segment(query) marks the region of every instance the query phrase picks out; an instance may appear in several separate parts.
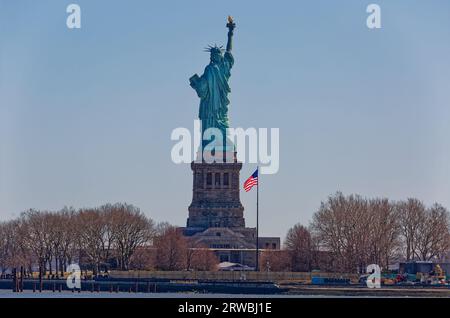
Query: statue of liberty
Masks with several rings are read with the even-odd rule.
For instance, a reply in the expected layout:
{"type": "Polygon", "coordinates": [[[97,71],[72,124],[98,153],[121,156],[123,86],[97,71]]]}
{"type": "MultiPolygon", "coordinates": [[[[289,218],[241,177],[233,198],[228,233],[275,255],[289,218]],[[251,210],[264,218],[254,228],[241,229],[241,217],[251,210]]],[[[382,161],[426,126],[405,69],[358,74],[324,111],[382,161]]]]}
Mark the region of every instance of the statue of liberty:
{"type": "Polygon", "coordinates": [[[210,53],[210,62],[206,67],[202,76],[195,75],[190,78],[190,86],[196,90],[198,96],[201,100],[199,110],[199,118],[202,123],[202,138],[205,131],[209,128],[216,128],[220,130],[225,141],[226,138],[226,131],[229,127],[228,114],[228,106],[230,102],[227,95],[231,92],[228,82],[231,75],[230,71],[234,63],[234,59],[231,52],[232,48],[232,40],[235,24],[231,16],[229,16],[227,26],[228,30],[228,39],[225,53],[221,45],[219,48],[217,45],[207,47],[205,50],[210,53]]]}

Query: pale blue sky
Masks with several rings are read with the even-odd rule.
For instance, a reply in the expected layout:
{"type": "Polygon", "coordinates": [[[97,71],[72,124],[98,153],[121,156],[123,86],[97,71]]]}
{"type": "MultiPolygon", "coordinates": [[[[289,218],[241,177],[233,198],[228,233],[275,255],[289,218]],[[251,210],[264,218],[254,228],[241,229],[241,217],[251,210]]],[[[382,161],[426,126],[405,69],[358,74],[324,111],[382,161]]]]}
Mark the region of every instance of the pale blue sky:
{"type": "MultiPolygon", "coordinates": [[[[188,84],[188,78],[195,73],[201,73],[209,60],[208,54],[201,52],[207,44],[226,44],[225,18],[230,13],[237,22],[234,46],[235,63],[231,79],[231,122],[234,127],[280,127],[280,171],[277,175],[262,176],[260,192],[261,234],[284,237],[288,228],[298,222],[307,224],[320,202],[336,191],[401,199],[414,196],[429,204],[437,201],[450,208],[450,2],[446,0],[421,1],[401,0],[379,1],[348,0],[272,1],[197,1],[29,0],[0,0],[0,219],[12,218],[27,208],[57,209],[67,205],[77,207],[94,206],[109,202],[125,201],[136,205],[155,220],[184,226],[191,197],[192,181],[189,165],[174,165],[170,159],[170,132],[177,127],[191,127],[198,111],[198,98],[188,84]],[[366,5],[374,2],[381,5],[383,29],[374,31],[366,28],[366,5]],[[66,5],[77,2],[82,8],[82,30],[66,29],[66,5]]],[[[245,193],[241,191],[248,227],[255,224],[255,192],[245,193]]],[[[241,182],[254,171],[255,166],[248,164],[242,168],[241,182]]]]}

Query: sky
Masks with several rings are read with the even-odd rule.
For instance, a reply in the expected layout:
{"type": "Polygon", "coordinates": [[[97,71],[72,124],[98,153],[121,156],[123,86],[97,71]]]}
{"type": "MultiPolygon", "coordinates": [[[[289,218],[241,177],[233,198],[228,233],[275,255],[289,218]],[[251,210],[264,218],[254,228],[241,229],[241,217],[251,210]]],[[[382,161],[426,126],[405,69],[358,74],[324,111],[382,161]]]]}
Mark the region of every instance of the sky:
{"type": "MultiPolygon", "coordinates": [[[[8,220],[31,208],[54,211],[68,205],[76,208],[97,206],[109,202],[127,202],[135,205],[155,221],[184,226],[192,196],[192,173],[188,164],[173,164],[170,154],[175,142],[170,139],[171,131],[179,126],[193,129],[193,120],[197,117],[199,100],[187,81],[195,73],[201,74],[210,57],[202,49],[209,44],[226,44],[226,16],[232,14],[236,23],[233,52],[235,61],[230,82],[230,117],[232,127],[280,128],[280,168],[277,174],[260,176],[260,235],[285,237],[288,229],[297,223],[308,224],[321,202],[338,190],[346,194],[357,193],[366,197],[386,197],[395,200],[417,197],[429,206],[437,201],[450,209],[450,2],[446,0],[417,1],[397,0],[222,1],[72,0],[0,0],[0,220],[8,220]],[[366,8],[372,2],[381,6],[382,29],[368,30],[366,8]],[[71,2],[81,6],[81,29],[68,30],[66,8],[71,2]]],[[[256,192],[240,192],[248,227],[255,226],[256,192]]],[[[255,170],[256,164],[244,164],[241,173],[241,184],[255,170]]]]}

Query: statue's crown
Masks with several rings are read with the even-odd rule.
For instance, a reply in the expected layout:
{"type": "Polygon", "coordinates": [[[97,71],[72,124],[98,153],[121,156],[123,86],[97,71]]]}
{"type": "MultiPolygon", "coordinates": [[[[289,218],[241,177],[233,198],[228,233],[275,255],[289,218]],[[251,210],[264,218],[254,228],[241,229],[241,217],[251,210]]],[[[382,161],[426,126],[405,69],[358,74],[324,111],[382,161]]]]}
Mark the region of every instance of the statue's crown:
{"type": "Polygon", "coordinates": [[[214,53],[222,54],[224,50],[223,47],[223,46],[218,47],[217,45],[211,46],[210,44],[209,46],[205,48],[205,52],[214,53]]]}

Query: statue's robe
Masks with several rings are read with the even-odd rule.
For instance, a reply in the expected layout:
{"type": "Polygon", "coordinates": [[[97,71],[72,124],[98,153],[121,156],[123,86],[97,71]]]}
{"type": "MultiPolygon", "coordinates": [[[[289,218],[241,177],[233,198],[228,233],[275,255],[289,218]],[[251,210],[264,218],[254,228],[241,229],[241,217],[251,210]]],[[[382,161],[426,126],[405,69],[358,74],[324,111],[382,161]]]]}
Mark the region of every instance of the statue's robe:
{"type": "Polygon", "coordinates": [[[199,118],[202,122],[202,136],[206,129],[213,127],[221,130],[224,137],[226,136],[226,130],[229,126],[228,117],[228,110],[229,100],[227,96],[231,92],[228,82],[231,75],[230,71],[234,63],[234,58],[230,52],[225,52],[223,59],[220,63],[211,63],[205,68],[204,73],[201,77],[197,77],[195,80],[191,81],[191,85],[196,91],[201,100],[199,111],[199,118]]]}

